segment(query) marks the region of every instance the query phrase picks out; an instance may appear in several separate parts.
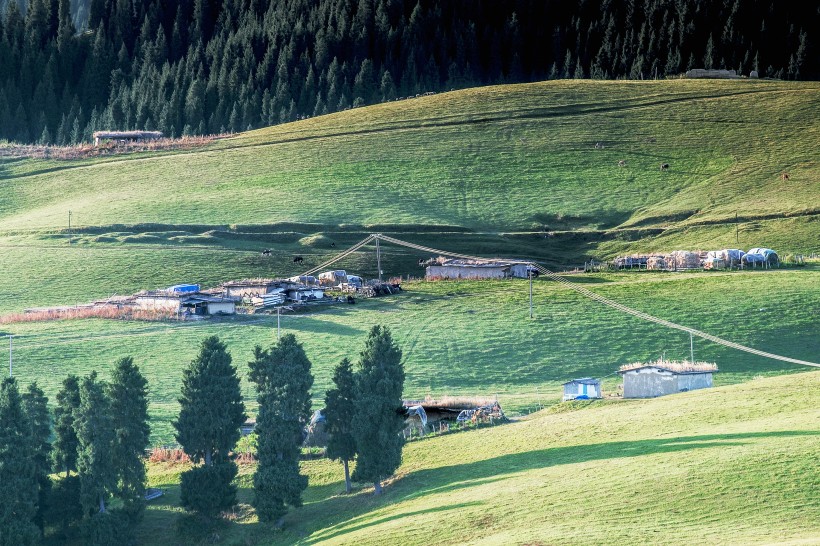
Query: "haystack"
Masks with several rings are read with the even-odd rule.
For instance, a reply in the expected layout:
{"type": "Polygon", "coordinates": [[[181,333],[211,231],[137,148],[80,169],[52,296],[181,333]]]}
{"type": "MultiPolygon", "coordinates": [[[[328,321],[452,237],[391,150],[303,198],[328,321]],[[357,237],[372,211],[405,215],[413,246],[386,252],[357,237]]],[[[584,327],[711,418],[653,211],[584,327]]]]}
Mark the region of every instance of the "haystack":
{"type": "Polygon", "coordinates": [[[647,259],[647,270],[664,270],[668,269],[668,266],[666,258],[662,256],[652,256],[647,259]]]}
{"type": "Polygon", "coordinates": [[[699,253],[680,250],[682,251],[675,251],[671,253],[670,257],[673,261],[674,266],[678,269],[694,269],[700,267],[700,257],[699,253]]]}

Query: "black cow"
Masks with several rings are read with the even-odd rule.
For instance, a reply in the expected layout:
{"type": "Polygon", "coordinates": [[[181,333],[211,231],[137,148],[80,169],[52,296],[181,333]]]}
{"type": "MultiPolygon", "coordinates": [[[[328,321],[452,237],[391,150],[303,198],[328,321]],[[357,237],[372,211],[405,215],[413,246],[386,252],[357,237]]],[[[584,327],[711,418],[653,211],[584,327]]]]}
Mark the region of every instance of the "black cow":
{"type": "Polygon", "coordinates": [[[293,259],[293,263],[296,263],[301,264],[303,261],[303,257],[299,256],[295,256],[293,259]]]}
{"type": "Polygon", "coordinates": [[[662,163],[660,166],[660,170],[663,171],[668,170],[669,168],[669,164],[667,163],[662,163]]]}
{"type": "Polygon", "coordinates": [[[264,256],[271,256],[272,253],[270,249],[264,249],[261,254],[264,256]]]}

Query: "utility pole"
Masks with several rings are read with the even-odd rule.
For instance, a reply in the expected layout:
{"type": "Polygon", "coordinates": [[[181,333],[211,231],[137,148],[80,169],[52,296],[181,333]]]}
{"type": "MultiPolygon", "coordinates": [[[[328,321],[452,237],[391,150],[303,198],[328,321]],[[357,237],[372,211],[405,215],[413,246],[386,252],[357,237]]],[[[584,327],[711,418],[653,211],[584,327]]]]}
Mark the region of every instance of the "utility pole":
{"type": "Polygon", "coordinates": [[[380,247],[378,235],[375,239],[376,247],[377,262],[378,276],[378,281],[380,285],[382,281],[381,259],[380,252],[380,247]]]}
{"type": "Polygon", "coordinates": [[[528,265],[529,287],[529,305],[530,319],[534,318],[533,317],[533,278],[531,266],[532,265],[528,265]]]}
{"type": "Polygon", "coordinates": [[[736,244],[740,243],[739,242],[739,231],[738,218],[738,214],[736,211],[736,223],[735,221],[736,227],[736,244]]]}
{"type": "Polygon", "coordinates": [[[691,331],[690,333],[690,356],[692,364],[694,365],[694,361],[693,342],[693,335],[691,331]]]}

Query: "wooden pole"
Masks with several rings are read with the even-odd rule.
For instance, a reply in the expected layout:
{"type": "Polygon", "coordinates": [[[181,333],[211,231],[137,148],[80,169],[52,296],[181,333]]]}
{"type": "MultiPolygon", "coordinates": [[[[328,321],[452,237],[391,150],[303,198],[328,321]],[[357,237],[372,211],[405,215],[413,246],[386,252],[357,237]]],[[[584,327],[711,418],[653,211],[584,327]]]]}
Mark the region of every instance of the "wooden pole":
{"type": "Polygon", "coordinates": [[[529,305],[530,319],[534,318],[533,317],[533,278],[531,266],[532,265],[528,265],[529,287],[529,305]]]}
{"type": "Polygon", "coordinates": [[[690,331],[690,356],[692,364],[694,365],[694,361],[693,342],[693,335],[690,331]]]}
{"type": "Polygon", "coordinates": [[[378,281],[381,285],[382,277],[381,261],[379,240],[377,237],[375,241],[376,245],[377,264],[378,274],[378,281]]]}

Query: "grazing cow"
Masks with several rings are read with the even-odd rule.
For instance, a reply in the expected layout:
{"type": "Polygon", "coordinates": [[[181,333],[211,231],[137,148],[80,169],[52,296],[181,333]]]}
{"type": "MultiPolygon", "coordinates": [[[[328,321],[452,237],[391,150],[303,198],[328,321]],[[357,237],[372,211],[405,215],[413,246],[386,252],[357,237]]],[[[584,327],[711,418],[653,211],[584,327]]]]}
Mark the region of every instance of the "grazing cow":
{"type": "Polygon", "coordinates": [[[335,242],[333,242],[329,245],[332,247],[335,247],[335,245],[336,247],[335,242]]]}
{"type": "Polygon", "coordinates": [[[790,177],[789,173],[785,172],[784,171],[781,175],[781,178],[783,181],[787,181],[791,178],[790,177]]]}
{"type": "Polygon", "coordinates": [[[660,170],[663,171],[668,170],[669,168],[669,164],[667,163],[662,163],[660,166],[660,170]]]}
{"type": "Polygon", "coordinates": [[[599,142],[596,142],[595,147],[596,149],[600,149],[604,148],[603,144],[599,142]]]}
{"type": "Polygon", "coordinates": [[[618,166],[621,167],[625,167],[626,165],[626,161],[624,160],[619,160],[618,162],[618,166]]]}
{"type": "Polygon", "coordinates": [[[293,259],[293,263],[296,263],[301,264],[303,261],[303,257],[299,256],[295,256],[293,259]]]}
{"type": "Polygon", "coordinates": [[[272,253],[270,249],[264,249],[261,254],[264,256],[271,256],[272,253]]]}

